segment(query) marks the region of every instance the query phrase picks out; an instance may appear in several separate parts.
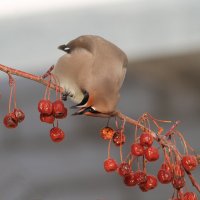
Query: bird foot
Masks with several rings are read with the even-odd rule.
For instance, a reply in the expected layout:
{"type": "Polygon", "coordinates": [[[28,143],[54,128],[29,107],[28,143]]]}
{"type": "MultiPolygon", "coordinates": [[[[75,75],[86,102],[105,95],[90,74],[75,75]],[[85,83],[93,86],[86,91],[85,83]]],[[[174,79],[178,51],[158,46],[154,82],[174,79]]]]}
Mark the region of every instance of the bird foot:
{"type": "Polygon", "coordinates": [[[69,96],[71,97],[73,96],[69,93],[71,92],[64,91],[62,94],[62,99],[63,101],[67,101],[67,97],[69,96]]]}

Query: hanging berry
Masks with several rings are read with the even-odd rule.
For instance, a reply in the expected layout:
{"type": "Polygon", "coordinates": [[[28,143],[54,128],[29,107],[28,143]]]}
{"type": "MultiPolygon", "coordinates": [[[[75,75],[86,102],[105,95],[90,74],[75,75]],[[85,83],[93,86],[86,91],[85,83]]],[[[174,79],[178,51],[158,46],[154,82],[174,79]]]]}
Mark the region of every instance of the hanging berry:
{"type": "Polygon", "coordinates": [[[63,130],[57,127],[55,127],[51,129],[50,132],[50,137],[52,141],[58,143],[62,141],[63,141],[63,140],[65,136],[65,134],[63,130]]]}
{"type": "Polygon", "coordinates": [[[40,113],[40,118],[41,122],[43,122],[47,123],[52,124],[54,123],[55,119],[53,115],[41,114],[40,113]]]}
{"type": "Polygon", "coordinates": [[[119,165],[118,172],[120,176],[124,176],[128,175],[131,171],[131,167],[128,163],[124,162],[123,162],[119,165]]]}
{"type": "Polygon", "coordinates": [[[140,156],[144,155],[145,150],[143,146],[142,145],[138,143],[135,143],[131,145],[131,151],[132,155],[139,156],[140,156]]]}
{"type": "Polygon", "coordinates": [[[126,140],[126,138],[123,132],[121,130],[116,132],[115,132],[113,136],[113,141],[116,146],[119,146],[124,144],[126,140]]]}
{"type": "Polygon", "coordinates": [[[153,137],[150,133],[146,132],[145,132],[141,134],[140,139],[140,144],[143,146],[150,147],[153,143],[153,137]]]}
{"type": "Polygon", "coordinates": [[[152,146],[148,148],[145,150],[145,157],[148,161],[153,162],[151,161],[155,161],[159,159],[159,152],[157,148],[152,146]]]}
{"type": "Polygon", "coordinates": [[[115,131],[111,128],[107,126],[107,127],[102,128],[100,131],[101,136],[104,140],[108,140],[112,139],[115,131]]]}
{"type": "Polygon", "coordinates": [[[104,162],[104,168],[106,172],[111,172],[116,171],[118,167],[117,163],[114,159],[110,158],[108,160],[107,158],[104,162]]]}
{"type": "Polygon", "coordinates": [[[4,121],[3,121],[5,126],[8,128],[16,128],[18,125],[18,120],[14,113],[10,113],[8,114],[4,117],[4,121]]]}
{"type": "Polygon", "coordinates": [[[8,73],[9,79],[10,93],[8,109],[8,113],[4,118],[4,125],[8,128],[15,128],[19,125],[17,124],[20,123],[25,119],[25,115],[23,111],[21,109],[17,108],[16,97],[16,83],[13,77],[9,74],[8,73]],[[14,109],[15,110],[11,111],[12,104],[12,100],[14,98],[14,109]]]}
{"type": "Polygon", "coordinates": [[[133,186],[137,185],[136,176],[135,178],[135,173],[133,172],[131,172],[124,177],[124,181],[125,185],[129,186],[133,186]]]}
{"type": "Polygon", "coordinates": [[[198,164],[196,157],[191,155],[188,155],[183,157],[181,163],[182,161],[182,164],[185,169],[185,170],[190,171],[194,170],[194,168],[195,170],[198,164]]]}

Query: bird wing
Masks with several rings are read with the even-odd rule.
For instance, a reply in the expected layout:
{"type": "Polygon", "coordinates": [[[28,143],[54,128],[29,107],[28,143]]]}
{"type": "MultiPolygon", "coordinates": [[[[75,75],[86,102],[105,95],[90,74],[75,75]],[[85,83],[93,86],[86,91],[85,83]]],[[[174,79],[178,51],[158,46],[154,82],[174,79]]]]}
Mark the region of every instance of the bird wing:
{"type": "Polygon", "coordinates": [[[71,98],[76,102],[80,102],[83,98],[83,94],[81,90],[84,89],[85,85],[87,85],[88,74],[90,74],[91,66],[93,62],[93,55],[88,51],[84,49],[76,49],[76,50],[69,53],[64,54],[57,62],[52,73],[59,77],[60,85],[75,98],[71,98]]]}
{"type": "MultiPolygon", "coordinates": [[[[92,69],[90,77],[92,77],[88,85],[88,87],[89,93],[91,89],[91,91],[95,92],[98,97],[97,101],[101,102],[101,106],[103,101],[106,107],[104,108],[112,110],[115,108],[119,98],[119,91],[125,78],[127,62],[127,58],[123,51],[121,50],[113,44],[100,37],[95,37],[95,48],[93,52],[95,58],[93,62],[92,69]]],[[[102,107],[101,110],[103,109],[102,107]]]]}

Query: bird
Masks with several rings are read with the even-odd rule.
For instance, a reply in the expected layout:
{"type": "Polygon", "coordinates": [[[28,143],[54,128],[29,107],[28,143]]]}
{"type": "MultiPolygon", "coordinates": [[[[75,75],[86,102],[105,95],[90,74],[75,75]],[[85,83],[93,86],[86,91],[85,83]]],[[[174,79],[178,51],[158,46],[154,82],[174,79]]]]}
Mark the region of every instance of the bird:
{"type": "Polygon", "coordinates": [[[128,59],[126,55],[121,49],[111,42],[97,35],[82,35],[65,44],[59,46],[58,48],[66,53],[60,57],[54,67],[51,73],[58,78],[60,86],[66,91],[65,94],[69,95],[71,99],[76,105],[70,107],[78,109],[73,115],[83,115],[101,117],[108,117],[113,116],[116,112],[116,107],[120,96],[119,92],[126,75],[128,59]]]}

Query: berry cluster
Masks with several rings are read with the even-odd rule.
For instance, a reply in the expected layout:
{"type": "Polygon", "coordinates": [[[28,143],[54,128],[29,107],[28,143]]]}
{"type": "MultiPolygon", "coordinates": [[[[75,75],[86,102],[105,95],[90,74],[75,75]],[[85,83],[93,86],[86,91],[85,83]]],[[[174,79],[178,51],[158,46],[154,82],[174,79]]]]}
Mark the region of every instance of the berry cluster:
{"type": "Polygon", "coordinates": [[[9,74],[8,73],[9,79],[10,93],[8,109],[8,114],[5,115],[3,122],[5,126],[5,127],[10,128],[15,128],[19,125],[17,124],[20,123],[25,119],[25,115],[23,111],[17,107],[16,100],[16,83],[12,76],[9,74]],[[14,108],[11,112],[12,100],[14,96],[14,108]]]}
{"type": "Polygon", "coordinates": [[[124,184],[127,186],[138,186],[142,192],[146,192],[155,188],[159,182],[162,184],[171,184],[175,191],[171,199],[174,200],[198,200],[197,195],[193,192],[184,192],[186,183],[185,180],[185,176],[188,175],[193,185],[197,184],[194,178],[191,174],[191,171],[195,170],[199,164],[195,152],[185,140],[183,136],[176,128],[178,121],[171,127],[169,131],[163,134],[164,129],[158,124],[159,122],[172,123],[168,121],[155,120],[150,114],[146,113],[138,120],[138,125],[135,132],[134,141],[131,145],[129,153],[124,160],[123,158],[122,151],[122,147],[126,140],[124,132],[125,120],[120,128],[116,119],[116,130],[108,126],[108,125],[100,130],[101,137],[105,140],[109,140],[108,147],[108,158],[104,162],[104,168],[106,172],[117,172],[123,179],[124,184]],[[164,156],[164,160],[156,175],[148,174],[147,165],[158,160],[162,151],[164,156]],[[110,156],[111,143],[113,143],[120,148],[120,163],[110,156]],[[184,153],[180,153],[176,146],[176,143],[179,138],[183,144],[184,153]],[[150,130],[150,123],[153,123],[157,128],[157,133],[150,130]],[[142,129],[138,135],[139,129],[142,129]],[[133,166],[136,161],[136,167],[133,166]],[[189,152],[190,149],[191,155],[189,152]]]}
{"type": "Polygon", "coordinates": [[[45,92],[44,97],[43,99],[39,101],[38,106],[38,110],[40,113],[40,121],[45,123],[52,124],[53,124],[53,128],[50,131],[50,137],[53,142],[60,142],[64,139],[65,135],[63,130],[58,127],[58,120],[63,119],[67,117],[67,109],[64,105],[63,101],[61,99],[61,93],[60,91],[58,96],[58,89],[56,89],[56,100],[53,102],[50,101],[50,90],[49,86],[52,80],[51,81],[51,77],[53,77],[56,85],[57,85],[56,79],[54,75],[50,74],[50,77],[49,84],[46,88],[45,92]],[[54,124],[54,123],[56,119],[57,124],[55,128],[54,124]]]}

